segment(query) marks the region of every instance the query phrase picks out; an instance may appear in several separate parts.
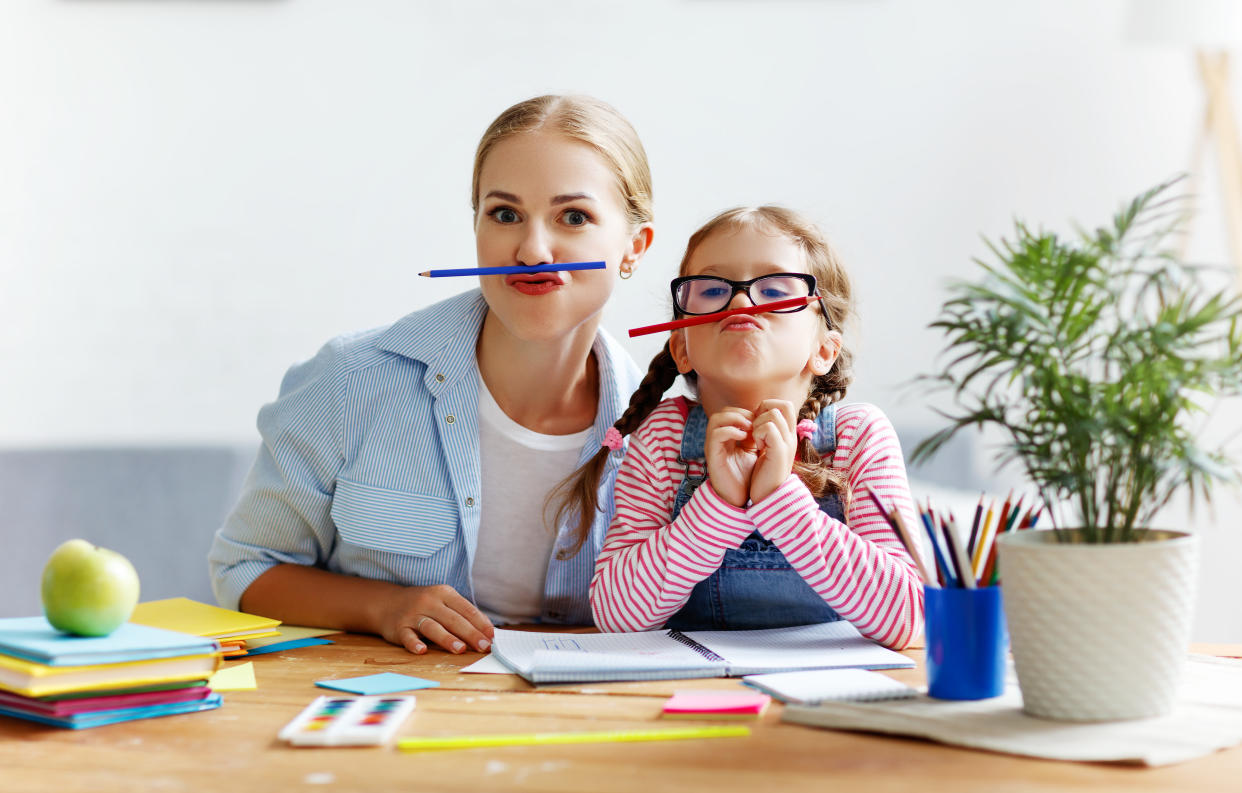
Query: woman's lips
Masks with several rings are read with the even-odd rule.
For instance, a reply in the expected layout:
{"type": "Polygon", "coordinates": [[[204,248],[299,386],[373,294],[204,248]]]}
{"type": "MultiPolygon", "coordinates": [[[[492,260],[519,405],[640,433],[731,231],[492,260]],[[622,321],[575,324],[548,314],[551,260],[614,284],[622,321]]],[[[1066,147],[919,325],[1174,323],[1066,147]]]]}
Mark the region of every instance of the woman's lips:
{"type": "Polygon", "coordinates": [[[511,283],[512,287],[517,291],[523,294],[530,295],[542,295],[547,294],[559,288],[561,284],[555,281],[516,281],[511,283]]]}
{"type": "Polygon", "coordinates": [[[507,276],[505,280],[506,284],[522,294],[531,295],[539,295],[548,294],[566,283],[563,272],[544,272],[546,273],[514,274],[507,276]]]}

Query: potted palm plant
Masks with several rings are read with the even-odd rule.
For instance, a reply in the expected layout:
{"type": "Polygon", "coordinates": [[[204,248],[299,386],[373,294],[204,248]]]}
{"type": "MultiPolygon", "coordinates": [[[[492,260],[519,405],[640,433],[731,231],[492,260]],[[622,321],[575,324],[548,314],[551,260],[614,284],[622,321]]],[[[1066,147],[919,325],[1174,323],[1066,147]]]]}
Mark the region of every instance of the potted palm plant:
{"type": "Polygon", "coordinates": [[[1197,537],[1153,526],[1157,515],[1179,491],[1207,502],[1216,482],[1237,482],[1236,470],[1222,450],[1209,448],[1193,424],[1217,396],[1242,392],[1242,307],[1237,296],[1216,283],[1210,269],[1181,262],[1169,249],[1185,218],[1186,199],[1171,194],[1175,179],[1143,193],[1124,206],[1106,226],[1067,237],[1016,223],[1013,238],[987,244],[993,255],[975,281],[954,283],[933,327],[947,336],[943,370],[918,378],[951,395],[954,408],[943,412],[950,424],[915,448],[913,460],[929,459],[950,437],[967,428],[1000,430],[999,462],[1016,465],[1052,510],[1051,531],[1011,531],[999,537],[998,560],[1015,664],[1026,712],[1047,718],[1092,721],[1156,716],[1171,710],[1189,640],[1197,567],[1197,537]]]}

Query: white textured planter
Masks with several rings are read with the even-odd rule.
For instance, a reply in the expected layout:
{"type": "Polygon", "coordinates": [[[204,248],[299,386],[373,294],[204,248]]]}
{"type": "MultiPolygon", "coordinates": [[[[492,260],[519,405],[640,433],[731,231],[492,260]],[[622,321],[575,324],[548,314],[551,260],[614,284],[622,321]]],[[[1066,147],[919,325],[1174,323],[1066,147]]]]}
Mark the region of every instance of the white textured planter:
{"type": "MultiPolygon", "coordinates": [[[[1018,679],[1027,713],[1044,718],[1075,721],[1104,721],[1154,717],[1169,713],[1174,703],[1188,649],[1198,563],[1198,537],[1181,533],[1154,530],[1143,532],[1147,541],[1134,543],[1088,544],[1058,541],[1054,531],[1015,531],[1000,536],[998,558],[1004,595],[1004,605],[1018,679]]],[[[1065,533],[1078,539],[1076,530],[1065,533]]]]}

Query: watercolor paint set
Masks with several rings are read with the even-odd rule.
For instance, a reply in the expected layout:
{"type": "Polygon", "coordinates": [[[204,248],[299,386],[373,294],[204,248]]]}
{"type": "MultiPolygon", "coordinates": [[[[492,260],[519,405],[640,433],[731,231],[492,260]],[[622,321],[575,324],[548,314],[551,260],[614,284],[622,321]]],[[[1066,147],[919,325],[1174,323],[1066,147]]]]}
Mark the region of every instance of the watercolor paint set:
{"type": "Polygon", "coordinates": [[[347,697],[325,695],[318,697],[280,731],[279,738],[297,746],[366,746],[387,744],[415,708],[415,696],[398,695],[347,697]]]}

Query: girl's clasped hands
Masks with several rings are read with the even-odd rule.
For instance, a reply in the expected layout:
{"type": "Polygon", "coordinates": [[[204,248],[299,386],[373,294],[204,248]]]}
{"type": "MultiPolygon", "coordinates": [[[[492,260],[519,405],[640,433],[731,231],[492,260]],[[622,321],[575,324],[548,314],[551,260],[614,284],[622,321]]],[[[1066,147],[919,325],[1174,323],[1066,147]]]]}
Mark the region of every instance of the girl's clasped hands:
{"type": "Polygon", "coordinates": [[[774,491],[790,476],[797,451],[797,419],[794,405],[785,399],[766,399],[753,411],[739,407],[726,407],[711,416],[708,423],[705,453],[709,484],[721,498],[738,508],[762,501],[774,491]]]}

